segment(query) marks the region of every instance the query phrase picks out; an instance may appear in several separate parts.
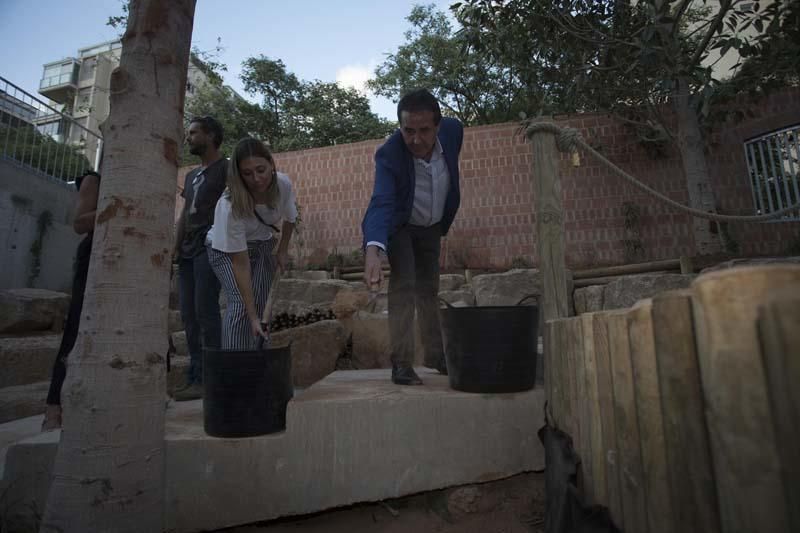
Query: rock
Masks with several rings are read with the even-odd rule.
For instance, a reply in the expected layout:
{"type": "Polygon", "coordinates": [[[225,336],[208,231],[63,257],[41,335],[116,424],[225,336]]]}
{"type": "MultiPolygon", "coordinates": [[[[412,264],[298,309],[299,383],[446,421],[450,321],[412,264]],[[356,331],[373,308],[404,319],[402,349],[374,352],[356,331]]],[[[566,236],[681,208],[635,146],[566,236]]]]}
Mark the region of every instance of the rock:
{"type": "Polygon", "coordinates": [[[370,302],[371,295],[366,289],[358,290],[349,290],[341,290],[337,295],[332,305],[332,309],[338,319],[347,319],[357,312],[365,309],[370,302]]]}
{"type": "Polygon", "coordinates": [[[536,269],[514,269],[507,272],[496,274],[485,274],[472,277],[472,286],[477,306],[516,306],[523,297],[531,295],[539,297],[540,293],[540,272],[536,269]]]}
{"type": "Polygon", "coordinates": [[[454,291],[462,287],[465,283],[465,276],[458,274],[441,274],[439,280],[439,291],[454,291]]]}
{"type": "Polygon", "coordinates": [[[318,381],[335,370],[337,360],[346,347],[347,335],[344,327],[338,320],[324,320],[309,325],[276,332],[272,337],[271,346],[283,346],[291,342],[292,372],[293,381],[295,386],[306,387],[318,381]]]}
{"type": "MultiPolygon", "coordinates": [[[[372,313],[361,311],[352,316],[347,323],[347,327],[352,335],[352,358],[353,366],[357,369],[391,368],[391,345],[389,339],[388,313],[372,313]]],[[[419,329],[415,324],[414,330],[415,338],[415,353],[414,362],[416,366],[423,362],[423,352],[419,329]]]]}
{"type": "Polygon", "coordinates": [[[28,384],[46,380],[49,380],[61,339],[61,334],[44,335],[21,337],[8,337],[0,338],[0,388],[28,384]]]}
{"type": "Polygon", "coordinates": [[[186,382],[187,372],[189,365],[189,357],[172,355],[170,361],[170,370],[167,374],[167,391],[170,395],[178,389],[183,387],[186,382]]]}
{"type": "Polygon", "coordinates": [[[61,329],[67,313],[70,300],[70,296],[65,293],[41,289],[26,288],[16,289],[0,290],[0,333],[25,333],[61,329]]]}
{"type": "Polygon", "coordinates": [[[669,290],[687,288],[696,276],[692,274],[679,274],[664,273],[660,274],[643,274],[623,276],[607,284],[603,291],[603,310],[617,309],[630,307],[639,300],[652,297],[658,293],[669,290]]]}
{"type": "Polygon", "coordinates": [[[800,264],[800,256],[791,256],[789,257],[773,257],[751,258],[746,258],[734,259],[703,269],[700,274],[724,269],[742,266],[750,266],[772,264],[800,264]]]}
{"type": "Polygon", "coordinates": [[[580,314],[590,312],[594,312],[603,310],[603,295],[605,287],[602,285],[594,285],[575,289],[573,294],[575,313],[580,314]]]}
{"type": "Polygon", "coordinates": [[[343,280],[325,280],[321,281],[294,279],[281,279],[276,294],[276,299],[273,310],[273,314],[278,314],[284,312],[291,314],[304,314],[316,308],[325,311],[330,309],[338,293],[343,290],[358,290],[354,286],[343,280]]]}
{"type": "Polygon", "coordinates": [[[180,311],[170,309],[168,312],[168,333],[172,333],[184,330],[184,326],[181,319],[180,311]]]}
{"type": "Polygon", "coordinates": [[[439,298],[457,307],[474,306],[476,299],[472,291],[468,290],[447,290],[439,292],[439,298]]]}
{"type": "Polygon", "coordinates": [[[42,414],[44,410],[50,383],[49,380],[17,386],[0,388],[0,424],[19,419],[42,414]]]}
{"type": "Polygon", "coordinates": [[[176,350],[176,354],[182,356],[188,355],[188,346],[185,331],[178,331],[171,334],[173,344],[176,350]]]}
{"type": "Polygon", "coordinates": [[[284,278],[285,279],[291,279],[314,280],[318,281],[330,279],[330,273],[325,270],[289,270],[284,278]]]}

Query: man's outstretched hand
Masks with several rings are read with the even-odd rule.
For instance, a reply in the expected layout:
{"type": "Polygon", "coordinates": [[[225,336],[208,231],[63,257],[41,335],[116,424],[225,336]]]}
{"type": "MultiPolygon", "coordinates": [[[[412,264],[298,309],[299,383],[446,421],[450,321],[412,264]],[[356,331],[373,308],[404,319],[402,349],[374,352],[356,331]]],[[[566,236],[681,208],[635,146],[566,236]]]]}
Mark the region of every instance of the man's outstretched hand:
{"type": "Polygon", "coordinates": [[[369,291],[375,292],[380,290],[383,281],[382,262],[378,246],[367,246],[365,257],[364,280],[369,291]]]}

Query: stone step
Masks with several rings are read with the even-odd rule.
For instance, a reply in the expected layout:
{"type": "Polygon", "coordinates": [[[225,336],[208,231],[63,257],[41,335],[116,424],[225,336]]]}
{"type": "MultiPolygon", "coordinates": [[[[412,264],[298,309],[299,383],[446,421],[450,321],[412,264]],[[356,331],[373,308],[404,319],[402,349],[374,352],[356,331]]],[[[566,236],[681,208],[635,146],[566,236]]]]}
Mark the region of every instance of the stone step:
{"type": "MultiPolygon", "coordinates": [[[[295,396],[287,408],[287,431],[278,434],[242,439],[211,438],[203,432],[202,401],[169,403],[167,410],[166,449],[166,529],[178,533],[217,529],[287,516],[307,514],[361,502],[377,501],[459,485],[496,480],[544,467],[544,452],[536,434],[542,418],[545,391],[541,388],[514,394],[472,394],[449,390],[447,377],[419,367],[424,386],[404,387],[391,384],[389,370],[337,371],[295,396]]],[[[37,518],[32,510],[44,508],[60,431],[26,438],[8,448],[1,490],[18,505],[7,511],[7,519],[20,529],[37,518]]]]}
{"type": "Polygon", "coordinates": [[[45,335],[0,337],[0,388],[11,387],[39,382],[49,379],[61,339],[61,334],[43,334],[45,335]]]}
{"type": "Polygon", "coordinates": [[[45,408],[45,403],[50,383],[49,380],[19,386],[0,388],[0,424],[32,416],[43,413],[45,408]]]}

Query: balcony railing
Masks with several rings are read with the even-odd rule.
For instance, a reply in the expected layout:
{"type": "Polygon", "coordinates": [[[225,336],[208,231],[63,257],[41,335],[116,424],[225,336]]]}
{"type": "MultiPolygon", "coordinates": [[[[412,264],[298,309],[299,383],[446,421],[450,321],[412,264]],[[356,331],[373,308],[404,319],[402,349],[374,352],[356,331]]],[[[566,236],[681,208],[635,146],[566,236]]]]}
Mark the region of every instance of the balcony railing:
{"type": "Polygon", "coordinates": [[[102,142],[101,137],[80,124],[71,117],[20,88],[4,78],[0,76],[0,157],[41,174],[58,180],[69,181],[98,165],[102,142]]]}

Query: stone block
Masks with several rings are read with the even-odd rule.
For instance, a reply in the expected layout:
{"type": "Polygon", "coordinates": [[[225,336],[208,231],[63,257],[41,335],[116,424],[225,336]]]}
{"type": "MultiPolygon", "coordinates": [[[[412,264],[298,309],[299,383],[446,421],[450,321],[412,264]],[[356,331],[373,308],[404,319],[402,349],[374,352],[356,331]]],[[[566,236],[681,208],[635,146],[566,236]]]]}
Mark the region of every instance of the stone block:
{"type": "Polygon", "coordinates": [[[189,356],[172,355],[170,361],[170,370],[167,374],[167,392],[171,395],[178,389],[183,387],[186,383],[187,372],[189,365],[189,356]]]}
{"type": "Polygon", "coordinates": [[[590,312],[594,312],[603,310],[603,301],[604,285],[593,285],[575,289],[573,294],[575,313],[580,314],[590,312]]]}
{"type": "Polygon", "coordinates": [[[171,333],[172,342],[176,350],[176,355],[183,356],[188,355],[188,346],[185,331],[180,331],[171,333]]]}
{"type": "Polygon", "coordinates": [[[474,276],[472,280],[472,286],[476,301],[478,306],[516,306],[523,297],[531,295],[538,297],[541,293],[540,289],[541,283],[540,272],[536,269],[513,269],[507,272],[496,274],[486,274],[474,276]]]}
{"type": "Polygon", "coordinates": [[[465,290],[455,290],[439,291],[439,298],[455,306],[475,306],[476,300],[474,293],[470,290],[465,290]]]}
{"type": "Polygon", "coordinates": [[[70,299],[70,294],[42,289],[24,288],[16,289],[0,290],[0,333],[27,333],[61,329],[67,313],[70,299]]]}
{"type": "MultiPolygon", "coordinates": [[[[491,481],[544,467],[544,452],[536,433],[540,424],[532,422],[531,413],[542,413],[544,402],[543,388],[512,394],[472,394],[449,390],[447,377],[419,367],[418,372],[426,384],[415,388],[392,385],[388,370],[338,371],[297,395],[288,405],[286,432],[260,437],[233,439],[207,437],[202,430],[202,401],[171,403],[167,409],[165,444],[165,529],[177,533],[214,530],[288,516],[307,514],[363,502],[381,501],[422,492],[491,481]]],[[[54,431],[21,441],[8,448],[2,490],[17,506],[8,516],[16,521],[15,528],[27,520],[32,523],[45,504],[60,432],[54,431]]],[[[492,499],[480,490],[455,491],[448,502],[456,512],[467,513],[493,507],[492,499]]]]}
{"type": "Polygon", "coordinates": [[[271,339],[271,346],[284,346],[291,342],[292,378],[295,385],[301,387],[306,387],[318,381],[335,370],[337,358],[346,350],[347,334],[345,329],[341,323],[335,320],[323,320],[309,325],[285,330],[274,333],[271,339]]]}
{"type": "MultiPolygon", "coordinates": [[[[388,313],[370,313],[361,311],[355,314],[346,324],[347,329],[352,333],[352,360],[355,368],[360,369],[391,368],[391,345],[389,336],[388,313]]],[[[422,364],[424,356],[419,328],[415,321],[414,331],[415,347],[414,364],[422,364]]]]}
{"type": "Polygon", "coordinates": [[[176,332],[183,331],[184,327],[179,310],[174,310],[170,309],[168,312],[168,333],[172,334],[176,332]]]}
{"type": "Polygon", "coordinates": [[[284,278],[285,279],[293,278],[294,279],[308,280],[321,281],[331,279],[329,271],[323,270],[290,270],[284,278]]]}
{"type": "Polygon", "coordinates": [[[28,384],[50,379],[52,369],[61,339],[61,334],[51,334],[22,337],[6,337],[0,338],[0,388],[28,384]]]}
{"type": "Polygon", "coordinates": [[[44,413],[50,380],[16,386],[0,388],[0,424],[44,413]]]}
{"type": "Polygon", "coordinates": [[[773,257],[751,258],[746,258],[734,259],[706,268],[701,271],[701,274],[735,267],[746,266],[768,265],[773,264],[800,264],[800,256],[792,256],[788,257],[773,257]]]}
{"type": "Polygon", "coordinates": [[[454,291],[461,288],[465,283],[465,276],[460,274],[441,274],[439,280],[439,291],[454,291]]]}
{"type": "Polygon", "coordinates": [[[278,314],[284,312],[291,314],[304,314],[316,308],[325,311],[330,309],[338,293],[343,290],[357,290],[354,286],[343,280],[323,280],[281,279],[275,297],[273,313],[278,314]]]}
{"type": "Polygon", "coordinates": [[[696,276],[692,274],[657,273],[653,274],[643,274],[623,276],[607,284],[603,291],[603,310],[609,310],[626,308],[645,298],[650,298],[663,291],[688,288],[696,276]]]}

